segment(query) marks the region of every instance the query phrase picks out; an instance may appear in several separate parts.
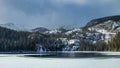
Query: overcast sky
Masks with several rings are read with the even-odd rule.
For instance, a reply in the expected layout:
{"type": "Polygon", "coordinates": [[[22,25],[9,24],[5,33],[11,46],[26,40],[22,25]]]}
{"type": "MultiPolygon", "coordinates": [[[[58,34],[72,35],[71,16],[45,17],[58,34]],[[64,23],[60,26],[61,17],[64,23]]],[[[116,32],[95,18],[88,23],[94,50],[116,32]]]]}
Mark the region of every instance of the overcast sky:
{"type": "Polygon", "coordinates": [[[120,0],[0,0],[0,23],[5,23],[10,22],[20,24],[30,28],[41,27],[51,28],[52,29],[57,28],[61,26],[79,27],[81,27],[85,25],[88,22],[93,19],[102,17],[107,16],[116,15],[120,15],[120,0]]]}

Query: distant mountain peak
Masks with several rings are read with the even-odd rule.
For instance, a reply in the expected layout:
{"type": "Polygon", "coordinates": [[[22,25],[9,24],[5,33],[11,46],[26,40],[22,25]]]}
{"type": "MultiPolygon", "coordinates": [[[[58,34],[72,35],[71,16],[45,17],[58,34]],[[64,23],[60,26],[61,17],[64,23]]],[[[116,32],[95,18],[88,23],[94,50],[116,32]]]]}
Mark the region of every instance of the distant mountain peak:
{"type": "Polygon", "coordinates": [[[17,24],[13,23],[6,23],[4,24],[0,24],[1,27],[3,27],[14,30],[19,31],[28,31],[30,30],[22,25],[17,24]]]}
{"type": "Polygon", "coordinates": [[[31,30],[34,32],[43,32],[48,31],[50,30],[44,27],[38,27],[34,29],[31,30]]]}
{"type": "Polygon", "coordinates": [[[5,25],[12,26],[16,24],[9,22],[11,23],[2,24],[5,25]]]}

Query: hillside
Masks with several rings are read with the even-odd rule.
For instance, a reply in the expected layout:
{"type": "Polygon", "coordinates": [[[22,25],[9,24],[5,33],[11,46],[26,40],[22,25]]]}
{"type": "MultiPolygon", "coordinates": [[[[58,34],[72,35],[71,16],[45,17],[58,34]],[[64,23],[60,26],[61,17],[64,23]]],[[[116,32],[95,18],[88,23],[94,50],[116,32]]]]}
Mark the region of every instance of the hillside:
{"type": "MultiPolygon", "coordinates": [[[[52,30],[43,27],[39,27],[31,30],[26,31],[24,30],[19,30],[15,28],[9,28],[17,25],[11,23],[10,24],[6,26],[0,25],[0,51],[3,52],[28,52],[30,51],[40,53],[40,52],[53,51],[120,51],[119,41],[120,29],[120,16],[118,15],[116,16],[112,16],[96,19],[90,21],[85,27],[79,28],[74,28],[70,29],[60,28],[52,30]]],[[[19,28],[23,28],[21,27],[16,27],[19,28]]],[[[18,24],[17,26],[19,26],[18,24]]]]}

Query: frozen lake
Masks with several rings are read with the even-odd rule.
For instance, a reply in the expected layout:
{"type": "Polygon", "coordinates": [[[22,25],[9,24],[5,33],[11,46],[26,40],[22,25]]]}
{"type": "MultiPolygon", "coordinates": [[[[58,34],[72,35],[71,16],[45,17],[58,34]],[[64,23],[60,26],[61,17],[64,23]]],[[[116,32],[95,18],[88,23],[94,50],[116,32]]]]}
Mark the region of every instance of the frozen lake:
{"type": "Polygon", "coordinates": [[[0,59],[0,68],[120,68],[120,58],[118,57],[114,57],[119,54],[120,54],[120,53],[104,53],[108,55],[113,55],[109,57],[107,56],[106,58],[99,56],[101,57],[96,57],[90,58],[92,57],[84,58],[79,58],[81,57],[77,58],[56,58],[58,57],[54,58],[56,57],[53,58],[49,57],[51,58],[47,57],[45,58],[40,56],[39,58],[39,56],[35,57],[37,56],[33,57],[34,56],[30,57],[32,56],[28,57],[30,56],[25,57],[27,56],[17,55],[7,55],[1,54],[0,59]]]}

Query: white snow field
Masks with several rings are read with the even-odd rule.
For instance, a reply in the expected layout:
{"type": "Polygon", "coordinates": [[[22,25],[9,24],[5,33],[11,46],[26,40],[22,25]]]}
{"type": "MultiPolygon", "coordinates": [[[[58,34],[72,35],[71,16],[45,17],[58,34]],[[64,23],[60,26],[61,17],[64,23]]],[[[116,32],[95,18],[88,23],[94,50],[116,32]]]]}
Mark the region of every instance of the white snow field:
{"type": "Polygon", "coordinates": [[[74,58],[73,59],[71,58],[65,58],[67,59],[63,58],[42,58],[26,57],[18,57],[14,55],[9,56],[7,55],[1,55],[0,58],[0,68],[120,68],[120,58],[106,58],[108,59],[104,58],[76,58],[78,59],[74,58]]]}

